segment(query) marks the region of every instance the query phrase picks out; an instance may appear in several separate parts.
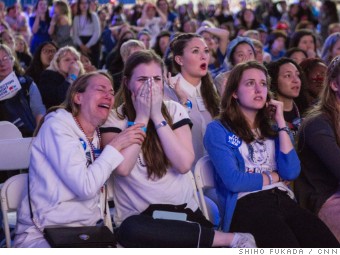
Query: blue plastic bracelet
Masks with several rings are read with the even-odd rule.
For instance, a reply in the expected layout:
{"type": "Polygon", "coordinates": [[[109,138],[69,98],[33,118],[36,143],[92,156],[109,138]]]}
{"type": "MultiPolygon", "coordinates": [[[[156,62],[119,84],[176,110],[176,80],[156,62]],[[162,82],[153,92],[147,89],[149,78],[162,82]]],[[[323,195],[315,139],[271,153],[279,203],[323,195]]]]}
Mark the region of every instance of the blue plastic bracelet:
{"type": "MultiPolygon", "coordinates": [[[[128,127],[130,127],[136,124],[135,122],[129,121],[128,122],[128,127]]],[[[145,127],[141,127],[141,131],[142,129],[146,134],[147,128],[145,127]]]]}

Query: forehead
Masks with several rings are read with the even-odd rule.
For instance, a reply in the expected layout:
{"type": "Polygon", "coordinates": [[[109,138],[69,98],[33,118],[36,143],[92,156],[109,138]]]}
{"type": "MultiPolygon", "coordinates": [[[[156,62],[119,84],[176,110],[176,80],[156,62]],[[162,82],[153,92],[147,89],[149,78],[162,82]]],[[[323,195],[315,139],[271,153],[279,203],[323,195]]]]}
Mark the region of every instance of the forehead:
{"type": "Polygon", "coordinates": [[[236,46],[235,51],[235,52],[242,51],[253,51],[251,46],[247,43],[240,43],[240,44],[236,46]]]}
{"type": "Polygon", "coordinates": [[[56,49],[53,45],[49,44],[45,45],[42,49],[44,50],[45,49],[56,49]]]}
{"type": "Polygon", "coordinates": [[[79,59],[78,58],[78,56],[72,52],[71,51],[67,51],[61,55],[60,58],[65,58],[70,57],[79,59]]]}
{"type": "MultiPolygon", "coordinates": [[[[324,64],[319,62],[317,63],[313,66],[311,70],[315,72],[326,72],[327,68],[328,67],[324,64]]],[[[312,74],[314,73],[312,72],[311,72],[312,74]]]]}
{"type": "Polygon", "coordinates": [[[296,58],[306,58],[306,56],[304,55],[305,54],[299,51],[294,52],[291,56],[291,58],[295,57],[296,58]]]}
{"type": "Polygon", "coordinates": [[[266,76],[264,72],[262,70],[255,68],[250,68],[245,70],[242,75],[241,80],[242,81],[250,79],[255,79],[266,80],[266,76]]]}
{"type": "Polygon", "coordinates": [[[153,61],[154,62],[140,64],[134,68],[132,76],[140,77],[138,76],[162,76],[162,72],[161,65],[153,61]]]}
{"type": "Polygon", "coordinates": [[[4,49],[0,49],[0,55],[9,55],[4,49]]]}
{"type": "Polygon", "coordinates": [[[297,68],[294,64],[290,63],[284,63],[286,64],[281,65],[279,69],[279,72],[284,72],[291,71],[295,72],[299,70],[297,68]]]}
{"type": "Polygon", "coordinates": [[[109,79],[103,75],[97,74],[99,75],[92,76],[88,81],[88,87],[91,88],[95,88],[104,86],[105,87],[109,89],[113,88],[111,83],[109,79]]]}
{"type": "Polygon", "coordinates": [[[313,36],[309,35],[305,35],[301,37],[300,41],[308,41],[306,40],[310,41],[313,41],[313,36]]]}
{"type": "Polygon", "coordinates": [[[185,48],[200,47],[207,47],[207,46],[203,38],[193,38],[189,41],[188,41],[185,48]]]}

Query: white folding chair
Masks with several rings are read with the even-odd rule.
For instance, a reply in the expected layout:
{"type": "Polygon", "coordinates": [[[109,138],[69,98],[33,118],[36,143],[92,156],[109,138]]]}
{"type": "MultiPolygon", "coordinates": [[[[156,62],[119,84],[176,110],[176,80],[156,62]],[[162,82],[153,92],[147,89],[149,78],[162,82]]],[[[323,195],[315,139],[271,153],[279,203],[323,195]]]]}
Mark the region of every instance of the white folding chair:
{"type": "Polygon", "coordinates": [[[195,180],[198,192],[200,207],[205,217],[211,221],[214,225],[218,227],[220,218],[219,212],[217,204],[217,200],[215,188],[214,175],[213,177],[214,169],[212,163],[210,160],[209,156],[204,156],[199,159],[195,166],[194,173],[195,180]],[[204,194],[207,191],[209,191],[211,195],[204,194]],[[209,205],[207,208],[207,204],[209,205]]]}
{"type": "Polygon", "coordinates": [[[22,138],[22,134],[18,128],[13,124],[11,122],[5,121],[0,121],[0,139],[7,139],[22,138]]]}
{"type": "Polygon", "coordinates": [[[33,137],[28,137],[30,138],[26,138],[6,139],[0,140],[0,171],[7,170],[13,170],[24,169],[28,168],[29,164],[30,154],[30,148],[33,137]]]}
{"type": "MultiPolygon", "coordinates": [[[[7,170],[16,170],[27,169],[29,166],[29,162],[30,158],[32,138],[17,138],[15,139],[6,139],[0,140],[0,171],[7,170]]],[[[9,224],[13,228],[16,224],[16,214],[15,210],[8,213],[1,215],[4,217],[3,219],[7,248],[10,244],[9,224]]],[[[4,189],[5,184],[0,185],[1,190],[1,194],[4,192],[5,188],[4,189]]],[[[22,194],[19,192],[20,188],[19,186],[18,191],[12,190],[16,196],[17,192],[20,196],[22,194]]],[[[10,177],[5,183],[11,179],[10,177]]],[[[2,194],[1,199],[3,198],[2,194]]],[[[3,209],[3,205],[1,204],[3,209]]]]}
{"type": "MultiPolygon", "coordinates": [[[[6,180],[2,188],[0,193],[1,201],[1,208],[3,216],[3,224],[5,235],[6,243],[6,247],[9,248],[11,247],[11,238],[9,218],[8,214],[12,212],[16,212],[17,209],[21,201],[22,194],[27,187],[27,178],[28,174],[19,174],[14,176],[13,176],[6,180]]],[[[16,216],[15,219],[16,222],[16,216]]]]}

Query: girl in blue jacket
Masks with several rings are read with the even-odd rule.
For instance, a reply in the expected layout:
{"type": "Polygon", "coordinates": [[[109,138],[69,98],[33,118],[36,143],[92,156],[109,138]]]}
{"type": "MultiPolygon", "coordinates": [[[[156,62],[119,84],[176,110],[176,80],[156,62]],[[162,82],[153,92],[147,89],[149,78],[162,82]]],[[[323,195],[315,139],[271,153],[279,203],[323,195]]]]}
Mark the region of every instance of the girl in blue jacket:
{"type": "Polygon", "coordinates": [[[237,65],[231,72],[221,103],[221,112],[218,119],[208,125],[204,139],[204,144],[214,166],[215,170],[215,179],[222,221],[222,231],[228,231],[249,232],[253,234],[259,247],[336,247],[340,245],[326,226],[314,215],[299,207],[295,200],[294,194],[285,183],[296,179],[300,172],[300,163],[290,138],[290,131],[286,126],[283,114],[283,103],[269,98],[269,77],[266,68],[254,60],[237,65]],[[272,129],[273,124],[277,125],[277,130],[272,129]]]}

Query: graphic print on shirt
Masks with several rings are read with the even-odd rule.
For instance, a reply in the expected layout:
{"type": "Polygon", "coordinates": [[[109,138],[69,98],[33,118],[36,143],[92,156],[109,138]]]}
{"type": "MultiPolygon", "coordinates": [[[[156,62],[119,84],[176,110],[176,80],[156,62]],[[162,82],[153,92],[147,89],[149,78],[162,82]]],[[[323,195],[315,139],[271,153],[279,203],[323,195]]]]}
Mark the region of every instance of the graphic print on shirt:
{"type": "Polygon", "coordinates": [[[269,161],[269,157],[267,145],[264,141],[256,140],[247,145],[249,156],[248,154],[248,159],[252,166],[248,166],[246,167],[246,171],[252,173],[261,173],[265,170],[268,170],[268,166],[272,164],[269,161]]]}

